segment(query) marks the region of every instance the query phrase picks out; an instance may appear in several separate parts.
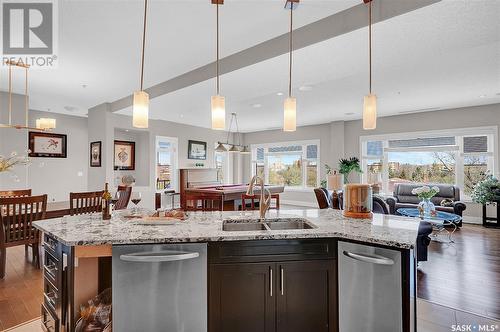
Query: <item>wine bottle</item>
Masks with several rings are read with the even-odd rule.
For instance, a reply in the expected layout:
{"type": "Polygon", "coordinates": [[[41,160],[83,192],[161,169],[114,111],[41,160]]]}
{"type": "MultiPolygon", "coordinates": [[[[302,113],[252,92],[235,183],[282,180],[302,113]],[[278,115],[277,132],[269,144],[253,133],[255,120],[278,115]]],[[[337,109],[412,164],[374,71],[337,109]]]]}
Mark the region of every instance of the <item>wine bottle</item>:
{"type": "Polygon", "coordinates": [[[105,183],[105,187],[104,192],[102,196],[102,216],[103,220],[107,220],[111,219],[110,206],[111,199],[111,195],[109,191],[108,190],[108,183],[105,183]]]}

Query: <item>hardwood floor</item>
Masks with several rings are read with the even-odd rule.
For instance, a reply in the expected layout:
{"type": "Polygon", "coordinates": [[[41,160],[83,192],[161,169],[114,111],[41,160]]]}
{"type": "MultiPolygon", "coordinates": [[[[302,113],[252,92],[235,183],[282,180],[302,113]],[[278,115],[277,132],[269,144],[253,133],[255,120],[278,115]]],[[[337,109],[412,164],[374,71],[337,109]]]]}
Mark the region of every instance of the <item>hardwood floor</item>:
{"type": "Polygon", "coordinates": [[[43,293],[42,282],[42,271],[34,267],[31,263],[31,250],[28,263],[25,258],[24,245],[7,249],[7,257],[6,274],[4,279],[0,279],[0,330],[6,329],[40,316],[40,304],[42,300],[43,293]]]}
{"type": "Polygon", "coordinates": [[[444,244],[432,241],[429,247],[429,261],[420,263],[418,271],[418,297],[436,303],[500,320],[500,229],[490,229],[477,225],[465,225],[453,235],[455,244],[444,244]]]}

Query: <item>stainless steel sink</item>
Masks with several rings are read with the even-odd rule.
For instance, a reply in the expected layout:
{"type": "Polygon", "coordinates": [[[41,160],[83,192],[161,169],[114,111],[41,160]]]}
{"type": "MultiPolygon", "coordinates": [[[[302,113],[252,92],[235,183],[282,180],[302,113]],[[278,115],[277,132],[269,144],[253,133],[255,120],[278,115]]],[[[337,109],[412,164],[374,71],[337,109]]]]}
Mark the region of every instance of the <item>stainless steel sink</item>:
{"type": "Polygon", "coordinates": [[[266,228],[264,223],[256,222],[231,222],[226,222],[226,219],[223,223],[222,230],[225,231],[250,231],[265,230],[268,228],[266,228]]]}
{"type": "Polygon", "coordinates": [[[251,219],[227,219],[223,221],[222,231],[246,231],[269,230],[283,230],[306,229],[310,229],[317,228],[317,226],[313,224],[306,219],[302,218],[295,218],[275,218],[263,219],[263,220],[255,218],[251,219]]]}

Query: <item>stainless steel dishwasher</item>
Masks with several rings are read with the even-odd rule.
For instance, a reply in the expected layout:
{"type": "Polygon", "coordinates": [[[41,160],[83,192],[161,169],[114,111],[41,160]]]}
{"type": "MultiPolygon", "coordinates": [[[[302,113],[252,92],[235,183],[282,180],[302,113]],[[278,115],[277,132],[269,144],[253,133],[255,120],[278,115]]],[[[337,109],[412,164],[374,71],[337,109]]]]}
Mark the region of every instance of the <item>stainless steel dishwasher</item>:
{"type": "MultiPolygon", "coordinates": [[[[346,332],[399,332],[403,331],[402,256],[400,251],[347,242],[339,241],[338,246],[339,308],[339,332],[346,332]]],[[[410,331],[415,327],[412,323],[410,331]]]]}
{"type": "Polygon", "coordinates": [[[207,244],[195,244],[121,245],[113,246],[112,272],[113,302],[113,330],[119,332],[135,332],[139,331],[150,332],[207,332],[207,244]]]}

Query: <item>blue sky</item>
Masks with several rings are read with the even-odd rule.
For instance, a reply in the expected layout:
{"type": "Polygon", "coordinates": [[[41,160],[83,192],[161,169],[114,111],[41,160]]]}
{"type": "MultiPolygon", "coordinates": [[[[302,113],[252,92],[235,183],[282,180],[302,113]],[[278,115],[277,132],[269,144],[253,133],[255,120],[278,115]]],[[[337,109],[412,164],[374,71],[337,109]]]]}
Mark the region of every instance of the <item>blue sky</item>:
{"type": "Polygon", "coordinates": [[[417,165],[428,165],[433,163],[434,159],[431,152],[414,152],[410,153],[400,152],[389,152],[389,162],[395,162],[412,164],[417,165]]]}

